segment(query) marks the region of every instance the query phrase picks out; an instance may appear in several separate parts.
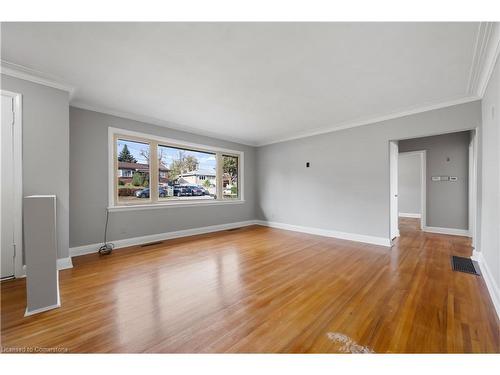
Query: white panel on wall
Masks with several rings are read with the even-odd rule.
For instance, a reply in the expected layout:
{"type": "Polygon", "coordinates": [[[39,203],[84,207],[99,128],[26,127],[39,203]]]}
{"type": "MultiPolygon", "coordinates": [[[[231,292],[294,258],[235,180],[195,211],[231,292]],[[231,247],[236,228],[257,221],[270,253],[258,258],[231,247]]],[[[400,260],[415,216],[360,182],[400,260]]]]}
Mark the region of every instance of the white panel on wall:
{"type": "Polygon", "coordinates": [[[59,287],[57,264],[57,241],[56,218],[56,195],[32,195],[24,198],[24,221],[25,251],[27,286],[27,301],[26,316],[56,308],[60,306],[59,287]]]}

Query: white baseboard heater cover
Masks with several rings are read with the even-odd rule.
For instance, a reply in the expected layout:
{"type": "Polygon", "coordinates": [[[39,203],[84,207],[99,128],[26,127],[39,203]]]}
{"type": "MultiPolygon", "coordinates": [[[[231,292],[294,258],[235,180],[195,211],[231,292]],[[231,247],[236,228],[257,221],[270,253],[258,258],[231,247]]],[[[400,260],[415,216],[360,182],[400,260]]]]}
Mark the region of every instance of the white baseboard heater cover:
{"type": "Polygon", "coordinates": [[[56,195],[33,195],[24,198],[24,241],[26,272],[27,298],[27,304],[25,316],[31,315],[52,309],[60,307],[59,286],[57,263],[57,241],[56,218],[56,195]]]}

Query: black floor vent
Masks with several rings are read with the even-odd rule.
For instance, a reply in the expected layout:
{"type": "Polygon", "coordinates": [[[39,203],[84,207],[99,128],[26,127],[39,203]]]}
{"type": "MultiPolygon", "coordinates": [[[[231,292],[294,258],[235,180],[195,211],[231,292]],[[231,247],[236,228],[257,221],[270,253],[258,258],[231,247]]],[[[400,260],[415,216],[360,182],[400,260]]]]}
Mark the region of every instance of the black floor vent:
{"type": "Polygon", "coordinates": [[[462,257],[456,256],[452,256],[452,267],[454,271],[456,271],[473,274],[479,276],[480,274],[478,271],[479,267],[478,267],[476,262],[474,262],[469,258],[462,257]]]}
{"type": "Polygon", "coordinates": [[[140,247],[146,247],[156,245],[158,245],[164,242],[160,241],[156,241],[158,242],[153,242],[140,245],[140,247]]]}
{"type": "Polygon", "coordinates": [[[234,228],[228,229],[225,231],[235,231],[240,229],[242,228],[237,227],[239,228],[234,228]]]}

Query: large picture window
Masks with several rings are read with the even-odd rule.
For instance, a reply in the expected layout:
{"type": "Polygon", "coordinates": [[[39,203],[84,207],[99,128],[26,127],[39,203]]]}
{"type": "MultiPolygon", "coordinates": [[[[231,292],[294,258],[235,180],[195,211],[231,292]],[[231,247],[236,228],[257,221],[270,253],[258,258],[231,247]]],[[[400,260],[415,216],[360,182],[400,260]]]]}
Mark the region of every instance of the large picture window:
{"type": "Polygon", "coordinates": [[[158,155],[160,174],[162,169],[165,171],[165,177],[159,179],[159,196],[160,200],[193,200],[197,199],[208,200],[212,200],[217,198],[217,178],[216,154],[162,145],[158,144],[158,155]]]}
{"type": "Polygon", "coordinates": [[[110,206],[115,208],[149,205],[157,205],[206,204],[229,203],[243,200],[241,188],[243,153],[239,151],[234,151],[187,143],[118,129],[110,128],[110,162],[113,170],[110,194],[110,206]]]}

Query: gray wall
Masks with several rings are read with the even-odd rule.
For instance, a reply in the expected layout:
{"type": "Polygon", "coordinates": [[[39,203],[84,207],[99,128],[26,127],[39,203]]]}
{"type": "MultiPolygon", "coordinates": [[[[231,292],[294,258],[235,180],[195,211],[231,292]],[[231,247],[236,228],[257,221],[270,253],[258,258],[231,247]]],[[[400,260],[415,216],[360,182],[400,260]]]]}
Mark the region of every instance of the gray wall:
{"type": "Polygon", "coordinates": [[[255,148],[243,145],[188,133],[86,110],[70,107],[70,247],[103,242],[105,218],[105,209],[108,204],[108,127],[114,127],[197,143],[244,151],[244,187],[245,203],[241,204],[189,207],[167,207],[135,211],[111,212],[108,239],[115,240],[207,226],[255,219],[255,148]]]}
{"type": "Polygon", "coordinates": [[[479,100],[469,103],[463,104],[368,125],[260,147],[257,154],[258,186],[258,207],[257,214],[260,219],[290,224],[389,238],[389,140],[404,139],[471,129],[481,125],[481,104],[479,100]],[[307,161],[311,162],[311,168],[304,168],[307,161]]]}
{"type": "Polygon", "coordinates": [[[470,131],[436,136],[419,138],[399,141],[399,152],[426,150],[426,169],[427,173],[426,180],[426,222],[427,226],[446,228],[452,228],[468,230],[468,150],[470,138],[470,131]],[[431,181],[431,176],[458,176],[458,182],[448,182],[444,181],[436,182],[431,181]]]}
{"type": "Polygon", "coordinates": [[[68,257],[69,253],[69,113],[69,96],[67,92],[4,75],[1,75],[1,88],[10,91],[22,94],[23,108],[23,195],[44,194],[56,194],[57,200],[58,257],[63,258],[68,257]]]}
{"type": "Polygon", "coordinates": [[[421,157],[417,154],[408,154],[410,155],[400,154],[398,162],[398,213],[421,214],[421,157]]]}
{"type": "Polygon", "coordinates": [[[478,248],[483,254],[484,259],[496,283],[497,291],[500,289],[500,60],[497,59],[496,65],[491,78],[486,92],[482,102],[483,126],[480,136],[482,147],[480,157],[482,164],[482,185],[480,197],[482,201],[480,242],[478,248]]]}

